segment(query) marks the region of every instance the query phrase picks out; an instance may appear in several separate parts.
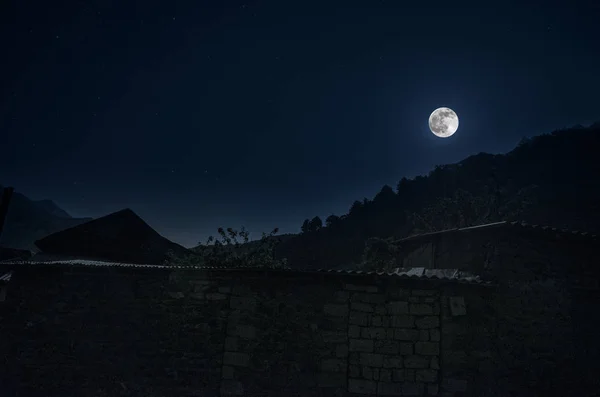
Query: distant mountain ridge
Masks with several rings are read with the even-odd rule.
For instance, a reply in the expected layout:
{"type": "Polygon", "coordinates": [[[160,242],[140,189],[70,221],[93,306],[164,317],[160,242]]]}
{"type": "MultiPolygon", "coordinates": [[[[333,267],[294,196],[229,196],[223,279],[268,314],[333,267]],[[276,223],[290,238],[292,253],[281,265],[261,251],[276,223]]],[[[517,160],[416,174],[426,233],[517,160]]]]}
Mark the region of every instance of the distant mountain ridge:
{"type": "Polygon", "coordinates": [[[32,203],[41,209],[55,216],[62,218],[71,218],[73,217],[51,200],[47,199],[43,199],[45,200],[32,201],[32,203]]]}
{"type": "MultiPolygon", "coordinates": [[[[0,246],[11,248],[30,250],[35,252],[37,249],[34,242],[53,233],[79,225],[93,219],[91,218],[73,218],[66,211],[62,209],[51,200],[32,200],[21,193],[14,192],[10,203],[5,225],[0,238],[0,246]]],[[[0,184],[0,189],[4,188],[0,184]]]]}

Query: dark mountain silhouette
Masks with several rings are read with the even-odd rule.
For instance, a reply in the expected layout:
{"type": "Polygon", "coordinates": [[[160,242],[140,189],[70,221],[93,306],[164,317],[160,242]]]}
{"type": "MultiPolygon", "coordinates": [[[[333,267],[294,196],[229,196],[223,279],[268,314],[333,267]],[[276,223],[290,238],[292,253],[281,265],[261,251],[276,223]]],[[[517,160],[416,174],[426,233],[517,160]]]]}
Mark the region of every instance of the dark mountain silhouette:
{"type": "Polygon", "coordinates": [[[63,210],[50,200],[45,200],[35,201],[28,198],[21,193],[15,192],[12,197],[9,207],[5,225],[0,238],[0,246],[21,249],[37,251],[34,241],[48,235],[89,221],[92,218],[73,218],[67,212],[63,210]]]}
{"type": "Polygon", "coordinates": [[[402,238],[408,235],[506,220],[516,220],[562,228],[597,232],[600,224],[600,162],[598,158],[600,151],[600,122],[588,127],[578,126],[522,140],[515,149],[506,154],[498,155],[480,153],[455,164],[437,166],[426,176],[418,176],[413,179],[402,178],[395,189],[387,185],[371,200],[355,201],[346,215],[327,217],[325,227],[319,218],[304,221],[301,234],[282,242],[277,248],[277,255],[288,259],[288,265],[293,268],[348,268],[360,262],[368,240],[375,238],[402,238]]]}
{"type": "Polygon", "coordinates": [[[72,218],[68,213],[57,205],[51,200],[47,200],[32,201],[33,204],[39,208],[51,214],[60,218],[72,218]]]}

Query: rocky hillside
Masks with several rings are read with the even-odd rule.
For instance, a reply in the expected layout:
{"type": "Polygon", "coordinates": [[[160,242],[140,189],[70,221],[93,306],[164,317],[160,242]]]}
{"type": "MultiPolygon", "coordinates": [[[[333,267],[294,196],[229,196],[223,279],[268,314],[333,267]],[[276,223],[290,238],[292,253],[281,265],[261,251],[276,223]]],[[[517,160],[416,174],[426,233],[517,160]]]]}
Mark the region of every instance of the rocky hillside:
{"type": "Polygon", "coordinates": [[[15,192],[12,197],[5,225],[0,240],[0,246],[12,248],[25,249],[36,251],[35,241],[55,232],[69,228],[89,221],[92,218],[74,218],[50,200],[33,201],[21,193],[15,192]]]}

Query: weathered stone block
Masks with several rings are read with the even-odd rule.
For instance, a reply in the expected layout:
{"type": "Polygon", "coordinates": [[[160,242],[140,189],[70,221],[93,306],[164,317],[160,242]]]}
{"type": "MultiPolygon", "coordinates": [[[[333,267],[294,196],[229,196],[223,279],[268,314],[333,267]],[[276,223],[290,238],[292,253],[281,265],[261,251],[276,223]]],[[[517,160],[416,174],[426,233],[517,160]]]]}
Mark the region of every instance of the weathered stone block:
{"type": "Polygon", "coordinates": [[[440,330],[436,328],[434,329],[430,329],[430,332],[429,330],[431,341],[440,341],[440,330]]]}
{"type": "Polygon", "coordinates": [[[420,369],[416,371],[416,381],[419,382],[432,383],[437,382],[438,375],[438,371],[437,370],[429,369],[420,369]]]}
{"type": "Polygon", "coordinates": [[[424,303],[411,303],[409,307],[409,310],[410,314],[417,315],[432,315],[433,313],[433,308],[432,304],[424,303]]]}
{"type": "Polygon", "coordinates": [[[439,318],[438,316],[427,316],[423,317],[420,317],[415,320],[415,324],[417,328],[422,329],[428,329],[435,328],[439,327],[440,323],[439,318]]]}
{"type": "Polygon", "coordinates": [[[374,304],[384,304],[385,302],[385,297],[383,294],[367,293],[354,293],[351,298],[352,303],[353,302],[360,302],[374,304]]]}
{"type": "Polygon", "coordinates": [[[430,368],[433,369],[439,370],[440,368],[439,358],[436,356],[435,356],[431,358],[430,368]]]}
{"type": "Polygon", "coordinates": [[[407,314],[409,313],[409,309],[408,302],[402,301],[396,301],[392,302],[387,303],[387,309],[389,314],[407,314]]]}
{"type": "Polygon", "coordinates": [[[227,336],[225,340],[225,351],[237,351],[238,349],[238,337],[227,336]]]}
{"type": "Polygon", "coordinates": [[[388,292],[389,296],[393,299],[402,299],[406,298],[411,295],[410,294],[410,290],[402,288],[394,288],[388,292]]]}
{"type": "Polygon", "coordinates": [[[223,361],[224,365],[237,366],[242,367],[246,367],[249,365],[250,359],[249,355],[245,353],[235,352],[225,352],[223,356],[223,361]]]}
{"type": "Polygon", "coordinates": [[[438,291],[436,290],[419,290],[413,289],[411,292],[412,295],[421,297],[434,296],[438,294],[438,291]]]}
{"type": "Polygon", "coordinates": [[[350,339],[349,348],[350,351],[363,352],[373,352],[374,348],[374,342],[373,340],[361,339],[350,339]]]}
{"type": "Polygon", "coordinates": [[[373,328],[362,328],[362,337],[366,339],[376,339],[381,340],[386,339],[386,330],[387,329],[383,328],[371,327],[373,328]]]}
{"type": "Polygon", "coordinates": [[[396,341],[390,340],[376,340],[375,345],[374,352],[384,354],[397,355],[399,352],[399,347],[400,343],[396,341]]]}
{"type": "Polygon", "coordinates": [[[318,374],[318,386],[326,388],[345,388],[346,386],[347,378],[345,373],[325,372],[327,373],[322,373],[318,374]]]}
{"type": "Polygon", "coordinates": [[[375,394],[377,390],[377,382],[367,380],[357,379],[350,379],[348,385],[348,390],[350,393],[365,394],[375,394]]]}
{"type": "Polygon", "coordinates": [[[357,325],[349,325],[348,330],[348,336],[351,338],[359,338],[361,333],[361,328],[357,325]]]}
{"type": "Polygon", "coordinates": [[[341,330],[346,331],[348,326],[348,322],[347,317],[339,317],[327,316],[323,318],[320,325],[323,330],[330,330],[328,331],[334,330],[339,331],[341,330]]]}
{"type": "Polygon", "coordinates": [[[367,312],[371,313],[375,311],[372,305],[370,304],[359,302],[352,302],[350,308],[352,310],[358,311],[361,312],[367,312]]]}
{"type": "Polygon", "coordinates": [[[325,372],[346,372],[347,368],[347,364],[346,360],[338,359],[326,359],[322,361],[321,366],[321,370],[325,372]]]}
{"type": "Polygon", "coordinates": [[[322,331],[322,335],[324,343],[339,343],[346,342],[348,338],[348,336],[346,332],[342,331],[322,331]]]}
{"type": "Polygon", "coordinates": [[[429,331],[425,329],[421,329],[419,333],[419,341],[429,341],[429,331]]]}
{"type": "Polygon", "coordinates": [[[237,284],[233,286],[232,294],[237,295],[250,295],[253,293],[252,292],[248,286],[241,284],[237,284]]]}
{"type": "Polygon", "coordinates": [[[325,304],[323,309],[324,313],[333,316],[343,317],[348,315],[349,309],[348,310],[348,305],[344,304],[325,304]]]}
{"type": "Polygon", "coordinates": [[[193,283],[192,282],[193,286],[191,290],[194,292],[206,292],[212,289],[213,289],[213,287],[210,282],[199,284],[201,283],[193,283]]]}
{"type": "Polygon", "coordinates": [[[336,291],[334,295],[334,299],[338,302],[344,303],[348,301],[350,296],[350,293],[347,291],[336,291]]]}
{"type": "Polygon", "coordinates": [[[414,327],[415,323],[415,321],[414,317],[407,315],[395,315],[390,317],[391,322],[391,326],[397,328],[410,328],[414,327]]]}
{"type": "Polygon", "coordinates": [[[419,335],[419,331],[415,329],[396,329],[394,334],[394,338],[398,340],[411,340],[413,341],[418,340],[419,335]]]}
{"type": "Polygon", "coordinates": [[[406,368],[425,369],[430,367],[430,359],[427,357],[416,355],[411,355],[413,356],[408,356],[404,357],[404,367],[406,368]]]}
{"type": "Polygon", "coordinates": [[[415,352],[416,354],[427,355],[439,355],[439,343],[435,342],[416,342],[415,345],[415,352]]]}
{"type": "Polygon", "coordinates": [[[379,291],[377,286],[369,285],[365,285],[345,284],[345,289],[349,291],[359,291],[375,293],[379,291]]]}
{"type": "Polygon", "coordinates": [[[223,300],[227,299],[227,295],[226,294],[218,293],[206,293],[206,299],[209,300],[223,300]]]}
{"type": "Polygon", "coordinates": [[[257,303],[256,299],[253,297],[246,297],[232,296],[230,299],[230,307],[235,310],[248,311],[254,311],[256,307],[257,303]]]}
{"type": "Polygon", "coordinates": [[[349,319],[349,323],[354,325],[365,326],[365,327],[369,325],[369,321],[370,315],[367,313],[365,313],[353,311],[354,312],[350,312],[349,319]]]}
{"type": "Polygon", "coordinates": [[[424,385],[423,383],[403,382],[402,392],[404,396],[418,396],[423,394],[424,392],[424,385]]]}
{"type": "Polygon", "coordinates": [[[222,396],[237,395],[242,395],[244,394],[244,390],[243,386],[240,381],[230,380],[223,380],[221,383],[220,392],[222,396]]]}
{"type": "Polygon", "coordinates": [[[344,343],[345,344],[340,344],[336,346],[336,357],[341,358],[345,358],[347,357],[349,352],[348,349],[348,345],[344,343]]]}
{"type": "Polygon", "coordinates": [[[350,366],[349,364],[349,374],[348,372],[349,377],[354,378],[359,378],[361,375],[361,370],[359,366],[351,364],[350,366]]]}
{"type": "Polygon", "coordinates": [[[380,369],[379,372],[379,380],[383,382],[391,382],[392,378],[392,370],[388,369],[380,369]]]}
{"type": "Polygon", "coordinates": [[[362,366],[361,370],[362,372],[362,378],[369,380],[376,380],[374,374],[374,370],[376,369],[366,366],[362,366]]]}
{"type": "Polygon", "coordinates": [[[427,387],[427,395],[432,396],[437,396],[439,392],[439,385],[437,384],[428,384],[427,387]]]}
{"type": "Polygon", "coordinates": [[[405,377],[405,371],[402,369],[396,369],[398,370],[393,370],[392,377],[393,381],[396,382],[404,382],[406,378],[405,377]]]}
{"type": "Polygon", "coordinates": [[[229,324],[227,331],[229,336],[238,336],[247,339],[252,339],[256,338],[257,332],[256,328],[251,325],[235,324],[229,324]]]}
{"type": "Polygon", "coordinates": [[[413,343],[411,342],[401,342],[400,345],[400,349],[399,354],[404,355],[412,355],[413,353],[413,343]]]}
{"type": "MultiPolygon", "coordinates": [[[[183,292],[167,292],[168,296],[174,299],[181,299],[185,297],[185,296],[183,292]]],[[[202,298],[200,299],[203,299],[203,295],[202,298]]]]}
{"type": "Polygon", "coordinates": [[[380,315],[384,315],[387,314],[387,310],[385,305],[383,304],[378,304],[376,305],[375,306],[375,313],[380,315]]]}
{"type": "MultiPolygon", "coordinates": [[[[188,282],[192,285],[212,285],[213,283],[213,281],[201,278],[195,278],[193,279],[189,279],[188,282]]],[[[206,274],[205,277],[208,277],[208,274],[206,274]]],[[[198,276],[198,274],[195,275],[198,276]]]]}
{"type": "Polygon", "coordinates": [[[231,287],[219,287],[218,290],[218,292],[225,294],[231,293],[231,287]]]}
{"type": "Polygon", "coordinates": [[[405,381],[410,382],[415,382],[415,369],[408,369],[408,368],[404,370],[405,381]]]}
{"type": "Polygon", "coordinates": [[[231,310],[228,317],[230,326],[231,325],[233,324],[237,324],[242,318],[243,317],[241,312],[238,310],[231,310]]]}
{"type": "Polygon", "coordinates": [[[383,363],[383,367],[386,368],[403,368],[403,361],[402,357],[398,356],[386,356],[388,357],[384,357],[383,363]]]}
{"type": "Polygon", "coordinates": [[[467,391],[467,387],[468,383],[466,380],[454,378],[449,378],[444,377],[442,381],[442,390],[445,392],[463,392],[467,391]]]}
{"type": "Polygon", "coordinates": [[[378,385],[377,395],[384,396],[399,396],[403,395],[402,390],[402,384],[400,383],[384,382],[380,382],[378,385]]]}
{"type": "Polygon", "coordinates": [[[382,367],[383,365],[383,361],[384,357],[382,354],[370,353],[361,353],[360,356],[360,363],[362,366],[377,367],[382,367]]]}
{"type": "Polygon", "coordinates": [[[388,327],[389,325],[389,320],[387,317],[379,316],[372,316],[371,323],[372,326],[379,327],[388,327]]]}
{"type": "Polygon", "coordinates": [[[230,366],[223,366],[222,369],[222,378],[225,379],[233,379],[234,377],[234,367],[230,366]]]}

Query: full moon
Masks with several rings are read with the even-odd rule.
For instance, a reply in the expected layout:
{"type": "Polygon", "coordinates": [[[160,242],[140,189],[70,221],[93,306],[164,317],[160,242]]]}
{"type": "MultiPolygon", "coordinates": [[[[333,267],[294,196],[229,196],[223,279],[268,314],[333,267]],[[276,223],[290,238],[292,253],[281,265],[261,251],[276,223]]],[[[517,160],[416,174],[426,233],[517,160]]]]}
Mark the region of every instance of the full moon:
{"type": "Polygon", "coordinates": [[[451,136],[457,131],[459,124],[459,120],[457,115],[452,109],[445,107],[440,107],[432,112],[429,118],[429,125],[431,132],[437,136],[442,138],[446,138],[451,136]]]}

